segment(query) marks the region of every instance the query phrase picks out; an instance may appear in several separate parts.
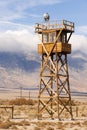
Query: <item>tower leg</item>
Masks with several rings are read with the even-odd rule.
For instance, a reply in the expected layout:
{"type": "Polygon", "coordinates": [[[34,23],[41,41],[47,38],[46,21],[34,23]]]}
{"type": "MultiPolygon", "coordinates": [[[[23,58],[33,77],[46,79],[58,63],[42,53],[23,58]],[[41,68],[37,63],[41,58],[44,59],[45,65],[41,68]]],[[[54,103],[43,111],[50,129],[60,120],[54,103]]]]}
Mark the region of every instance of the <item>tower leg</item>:
{"type": "Polygon", "coordinates": [[[43,55],[42,58],[41,68],[40,79],[39,96],[37,97],[39,98],[38,103],[38,116],[43,115],[41,114],[45,111],[49,114],[52,119],[53,119],[54,114],[56,114],[57,115],[59,120],[60,120],[61,116],[65,114],[62,112],[67,111],[71,116],[71,120],[73,117],[72,113],[71,98],[70,89],[69,80],[68,67],[67,58],[67,54],[56,53],[58,54],[54,55],[51,55],[51,59],[54,65],[55,65],[55,70],[49,60],[47,62],[46,59],[46,55],[43,55]],[[58,110],[55,110],[55,104],[57,108],[56,109],[58,110]]]}
{"type": "Polygon", "coordinates": [[[67,111],[71,117],[72,120],[73,116],[72,113],[71,98],[70,89],[69,78],[68,67],[67,58],[67,54],[60,54],[62,53],[58,54],[58,59],[57,57],[58,61],[58,97],[59,103],[59,107],[58,111],[59,109],[58,115],[59,117],[58,118],[62,115],[63,115],[64,110],[66,112],[67,111]]]}

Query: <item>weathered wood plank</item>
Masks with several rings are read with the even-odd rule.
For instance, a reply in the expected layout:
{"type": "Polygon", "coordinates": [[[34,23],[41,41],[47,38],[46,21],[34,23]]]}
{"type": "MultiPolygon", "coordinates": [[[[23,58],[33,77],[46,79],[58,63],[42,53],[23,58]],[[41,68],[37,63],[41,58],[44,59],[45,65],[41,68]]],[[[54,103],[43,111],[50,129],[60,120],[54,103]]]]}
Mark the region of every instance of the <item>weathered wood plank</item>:
{"type": "MultiPolygon", "coordinates": [[[[59,42],[60,43],[56,43],[56,45],[53,50],[52,53],[54,53],[58,52],[59,53],[60,52],[69,54],[70,52],[71,54],[71,44],[67,44],[59,42]]],[[[54,45],[54,43],[44,43],[44,45],[48,53],[51,51],[54,45]]],[[[45,53],[45,51],[42,45],[43,44],[38,44],[38,53],[41,54],[45,53]]]]}

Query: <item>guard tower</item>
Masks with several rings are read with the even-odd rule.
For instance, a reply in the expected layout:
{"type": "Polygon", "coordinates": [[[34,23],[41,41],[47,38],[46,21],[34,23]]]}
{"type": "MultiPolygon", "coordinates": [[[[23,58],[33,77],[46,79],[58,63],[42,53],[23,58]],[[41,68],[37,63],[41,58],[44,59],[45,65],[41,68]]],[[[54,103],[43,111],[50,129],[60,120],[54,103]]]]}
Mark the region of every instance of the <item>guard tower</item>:
{"type": "Polygon", "coordinates": [[[38,118],[39,120],[42,116],[44,119],[44,115],[48,117],[61,119],[62,118],[70,117],[72,120],[73,116],[72,113],[71,96],[70,92],[69,75],[68,71],[67,54],[70,54],[71,52],[71,44],[69,44],[69,41],[71,36],[74,31],[74,24],[75,23],[64,20],[60,21],[50,21],[48,20],[43,23],[39,24],[38,22],[35,26],[35,33],[37,33],[40,39],[40,44],[38,44],[38,52],[41,56],[42,57],[41,62],[40,77],[40,81],[38,99],[38,118]]]}

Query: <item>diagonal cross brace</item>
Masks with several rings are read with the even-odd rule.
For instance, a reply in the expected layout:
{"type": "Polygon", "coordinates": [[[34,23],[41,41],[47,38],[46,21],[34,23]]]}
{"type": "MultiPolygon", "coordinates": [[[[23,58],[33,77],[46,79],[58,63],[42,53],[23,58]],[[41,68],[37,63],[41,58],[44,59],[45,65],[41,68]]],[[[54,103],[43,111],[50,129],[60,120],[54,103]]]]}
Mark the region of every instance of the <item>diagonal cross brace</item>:
{"type": "MultiPolygon", "coordinates": [[[[56,44],[56,40],[57,41],[59,37],[62,32],[63,29],[61,29],[58,34],[54,41],[54,44],[49,53],[47,51],[45,46],[42,41],[42,40],[39,35],[38,33],[38,35],[44,50],[47,55],[46,61],[44,62],[44,66],[48,60],[49,59],[55,71],[56,74],[56,68],[50,56],[50,55],[52,52],[56,44]]],[[[41,71],[43,71],[44,67],[43,67],[41,71]]]]}

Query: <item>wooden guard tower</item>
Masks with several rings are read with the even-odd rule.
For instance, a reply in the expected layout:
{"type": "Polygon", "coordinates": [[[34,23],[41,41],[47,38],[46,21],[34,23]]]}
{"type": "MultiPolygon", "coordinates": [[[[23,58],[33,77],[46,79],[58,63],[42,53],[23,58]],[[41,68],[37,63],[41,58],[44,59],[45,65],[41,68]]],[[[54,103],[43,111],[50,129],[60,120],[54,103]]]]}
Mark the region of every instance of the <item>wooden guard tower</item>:
{"type": "Polygon", "coordinates": [[[74,31],[74,24],[75,23],[64,20],[60,21],[50,21],[40,24],[36,24],[35,27],[35,33],[37,33],[40,39],[40,44],[38,44],[38,53],[42,55],[40,74],[40,81],[38,99],[38,118],[40,119],[44,115],[48,117],[61,119],[62,118],[66,118],[65,114],[64,114],[65,112],[67,116],[69,115],[72,120],[73,116],[72,113],[71,98],[70,89],[69,78],[68,67],[67,58],[67,54],[70,54],[71,52],[71,44],[69,44],[69,41],[71,36],[74,31]]]}

